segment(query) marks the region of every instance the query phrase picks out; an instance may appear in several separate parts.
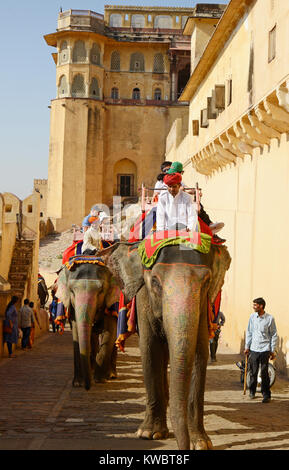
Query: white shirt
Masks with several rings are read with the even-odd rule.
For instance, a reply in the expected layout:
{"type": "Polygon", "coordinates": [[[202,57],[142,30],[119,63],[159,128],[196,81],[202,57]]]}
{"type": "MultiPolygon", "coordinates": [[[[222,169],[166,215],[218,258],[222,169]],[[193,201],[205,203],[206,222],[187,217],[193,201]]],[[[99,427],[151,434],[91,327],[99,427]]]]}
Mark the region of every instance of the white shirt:
{"type": "Polygon", "coordinates": [[[85,233],[84,232],[83,244],[81,250],[82,254],[86,249],[95,250],[99,250],[100,248],[101,234],[98,225],[98,229],[92,226],[91,225],[85,233]]]}
{"type": "Polygon", "coordinates": [[[157,221],[157,230],[167,230],[176,224],[182,224],[190,230],[195,229],[197,222],[198,218],[196,209],[193,203],[190,195],[181,190],[174,198],[168,191],[163,191],[163,194],[159,198],[157,206],[156,223],[157,221]]]}

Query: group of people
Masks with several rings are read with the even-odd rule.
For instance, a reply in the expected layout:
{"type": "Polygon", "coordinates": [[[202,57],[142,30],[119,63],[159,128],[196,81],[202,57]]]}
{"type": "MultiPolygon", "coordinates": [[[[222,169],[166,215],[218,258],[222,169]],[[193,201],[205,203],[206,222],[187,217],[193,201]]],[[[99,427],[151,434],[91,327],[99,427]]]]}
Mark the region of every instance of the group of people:
{"type": "Polygon", "coordinates": [[[13,296],[11,300],[8,304],[5,311],[5,316],[3,324],[4,340],[7,345],[9,358],[17,357],[13,353],[13,345],[18,343],[20,331],[22,336],[21,345],[21,349],[24,351],[30,350],[34,342],[35,332],[35,320],[41,330],[41,328],[36,310],[34,307],[34,303],[28,299],[25,299],[21,308],[17,312],[16,305],[19,300],[17,296],[13,296]]]}

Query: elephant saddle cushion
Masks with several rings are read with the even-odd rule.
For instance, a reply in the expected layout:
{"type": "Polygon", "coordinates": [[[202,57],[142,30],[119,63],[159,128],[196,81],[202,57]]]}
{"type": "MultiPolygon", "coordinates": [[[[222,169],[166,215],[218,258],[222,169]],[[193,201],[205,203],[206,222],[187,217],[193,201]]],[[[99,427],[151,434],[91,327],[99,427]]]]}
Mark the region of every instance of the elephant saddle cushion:
{"type": "Polygon", "coordinates": [[[65,265],[69,271],[70,270],[77,264],[89,263],[96,264],[103,266],[105,266],[105,265],[102,259],[93,255],[77,255],[69,258],[69,259],[65,264],[65,265]]]}
{"type": "Polygon", "coordinates": [[[210,251],[212,236],[208,233],[204,233],[200,231],[196,232],[179,231],[171,230],[173,231],[168,230],[160,232],[154,232],[150,234],[139,244],[138,251],[143,265],[147,268],[151,268],[154,264],[161,249],[170,245],[184,245],[187,247],[205,254],[210,251]]]}

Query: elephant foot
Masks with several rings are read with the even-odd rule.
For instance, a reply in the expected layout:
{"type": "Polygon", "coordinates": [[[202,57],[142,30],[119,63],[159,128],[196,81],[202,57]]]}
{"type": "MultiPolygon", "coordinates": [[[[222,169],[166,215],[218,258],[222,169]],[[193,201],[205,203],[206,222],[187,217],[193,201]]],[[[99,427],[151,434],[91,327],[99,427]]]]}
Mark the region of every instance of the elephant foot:
{"type": "Polygon", "coordinates": [[[95,384],[96,383],[106,383],[107,379],[103,377],[94,377],[95,384]]]}
{"type": "Polygon", "coordinates": [[[116,371],[112,371],[109,375],[109,380],[113,380],[117,378],[117,376],[118,376],[116,371]]]}
{"type": "Polygon", "coordinates": [[[141,426],[139,428],[136,433],[136,437],[143,439],[154,440],[159,440],[168,438],[169,434],[169,431],[165,422],[161,421],[158,419],[152,420],[154,419],[145,419],[141,426]]]}
{"type": "Polygon", "coordinates": [[[205,432],[203,433],[193,433],[191,436],[191,449],[194,450],[212,450],[213,446],[211,441],[207,434],[205,432]]]}
{"type": "Polygon", "coordinates": [[[76,388],[84,386],[83,385],[83,380],[76,377],[75,376],[72,382],[72,386],[76,388]]]}

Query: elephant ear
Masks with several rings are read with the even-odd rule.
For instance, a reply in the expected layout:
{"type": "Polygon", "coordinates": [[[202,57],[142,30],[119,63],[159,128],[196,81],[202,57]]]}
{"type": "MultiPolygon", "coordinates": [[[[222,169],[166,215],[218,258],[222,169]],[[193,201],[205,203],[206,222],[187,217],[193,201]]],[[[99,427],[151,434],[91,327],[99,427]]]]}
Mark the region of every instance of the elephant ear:
{"type": "Polygon", "coordinates": [[[68,288],[68,282],[67,269],[65,266],[60,272],[57,279],[57,289],[56,294],[57,298],[62,301],[64,305],[68,310],[70,303],[70,292],[68,288]]]}
{"type": "Polygon", "coordinates": [[[212,279],[210,283],[208,294],[210,302],[212,303],[214,302],[224,283],[225,275],[226,271],[230,268],[231,258],[226,246],[212,246],[213,254],[212,275],[212,279]]]}
{"type": "Polygon", "coordinates": [[[140,257],[137,250],[138,246],[138,243],[124,243],[120,242],[108,248],[98,252],[98,254],[104,261],[106,265],[113,275],[116,282],[125,295],[125,301],[128,302],[133,298],[144,283],[143,272],[143,268],[140,257]]]}
{"type": "Polygon", "coordinates": [[[115,303],[119,301],[120,293],[120,289],[119,284],[115,278],[114,276],[111,276],[109,289],[105,297],[105,303],[107,308],[109,308],[115,303]]]}

